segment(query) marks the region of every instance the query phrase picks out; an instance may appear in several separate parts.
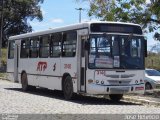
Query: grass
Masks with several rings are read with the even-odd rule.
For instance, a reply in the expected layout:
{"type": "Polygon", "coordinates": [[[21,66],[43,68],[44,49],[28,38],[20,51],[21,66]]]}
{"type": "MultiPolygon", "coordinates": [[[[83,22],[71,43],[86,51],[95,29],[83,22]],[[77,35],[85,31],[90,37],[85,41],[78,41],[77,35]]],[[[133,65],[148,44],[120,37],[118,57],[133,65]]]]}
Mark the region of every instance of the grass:
{"type": "MultiPolygon", "coordinates": [[[[0,49],[2,50],[2,55],[1,59],[2,67],[5,66],[6,66],[7,62],[7,49],[5,48],[0,49]]],[[[7,77],[6,76],[5,71],[0,71],[3,73],[0,73],[0,77],[3,78],[7,77]]]]}
{"type": "Polygon", "coordinates": [[[0,78],[3,78],[7,75],[5,73],[0,73],[0,78]]]}

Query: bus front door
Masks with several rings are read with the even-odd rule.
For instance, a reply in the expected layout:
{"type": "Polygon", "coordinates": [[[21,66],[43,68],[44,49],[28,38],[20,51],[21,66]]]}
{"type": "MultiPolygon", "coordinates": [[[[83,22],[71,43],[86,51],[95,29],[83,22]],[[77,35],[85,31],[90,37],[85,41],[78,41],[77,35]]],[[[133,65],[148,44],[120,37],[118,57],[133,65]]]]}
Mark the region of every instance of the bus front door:
{"type": "Polygon", "coordinates": [[[85,57],[85,51],[84,47],[85,39],[82,38],[81,41],[81,62],[80,75],[80,91],[82,92],[86,92],[86,65],[85,62],[86,64],[85,57]]]}
{"type": "Polygon", "coordinates": [[[86,91],[86,62],[85,58],[86,54],[84,53],[86,53],[84,47],[85,40],[87,39],[88,31],[89,30],[85,29],[83,30],[79,30],[78,33],[78,44],[77,48],[78,46],[77,53],[77,75],[78,83],[77,81],[78,92],[83,93],[87,92],[86,91]]]}

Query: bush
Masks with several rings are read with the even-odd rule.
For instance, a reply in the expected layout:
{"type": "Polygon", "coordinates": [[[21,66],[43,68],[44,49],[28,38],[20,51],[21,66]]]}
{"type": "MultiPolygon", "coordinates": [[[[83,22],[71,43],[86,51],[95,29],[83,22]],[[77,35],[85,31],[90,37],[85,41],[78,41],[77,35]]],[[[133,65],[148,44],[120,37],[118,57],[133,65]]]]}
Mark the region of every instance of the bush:
{"type": "Polygon", "coordinates": [[[2,66],[6,66],[7,62],[7,48],[3,48],[1,49],[2,51],[2,57],[1,62],[2,66]]]}

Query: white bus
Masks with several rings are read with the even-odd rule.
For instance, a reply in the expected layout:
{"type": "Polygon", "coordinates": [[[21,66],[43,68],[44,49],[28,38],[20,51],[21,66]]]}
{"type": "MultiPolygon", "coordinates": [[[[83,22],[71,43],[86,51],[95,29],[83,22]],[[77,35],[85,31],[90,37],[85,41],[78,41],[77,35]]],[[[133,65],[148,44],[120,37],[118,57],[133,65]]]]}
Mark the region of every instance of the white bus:
{"type": "Polygon", "coordinates": [[[123,94],[133,93],[142,94],[144,93],[144,62],[146,47],[146,41],[144,38],[141,27],[136,24],[116,22],[87,22],[68,26],[37,32],[24,34],[10,37],[8,43],[8,54],[7,67],[8,79],[13,80],[22,84],[22,89],[25,91],[32,88],[39,87],[47,88],[53,90],[62,90],[64,94],[65,99],[71,99],[74,93],[85,95],[109,95],[112,100],[118,101],[122,98],[123,94]]]}

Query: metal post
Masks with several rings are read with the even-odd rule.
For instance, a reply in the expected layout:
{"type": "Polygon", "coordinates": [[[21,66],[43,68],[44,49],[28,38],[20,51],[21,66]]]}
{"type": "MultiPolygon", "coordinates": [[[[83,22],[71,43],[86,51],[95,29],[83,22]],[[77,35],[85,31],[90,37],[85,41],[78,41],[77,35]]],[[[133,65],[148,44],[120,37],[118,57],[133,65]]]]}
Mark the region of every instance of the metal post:
{"type": "Polygon", "coordinates": [[[79,23],[81,23],[81,13],[82,7],[79,11],[79,23]]]}
{"type": "Polygon", "coordinates": [[[81,23],[81,11],[85,9],[80,8],[76,8],[76,10],[79,10],[79,23],[81,23]]]}
{"type": "Polygon", "coordinates": [[[0,68],[2,64],[2,62],[1,64],[2,56],[2,51],[1,50],[2,46],[3,32],[3,12],[4,4],[3,0],[1,0],[2,4],[1,5],[1,21],[0,26],[1,24],[0,29],[0,68]]]}

